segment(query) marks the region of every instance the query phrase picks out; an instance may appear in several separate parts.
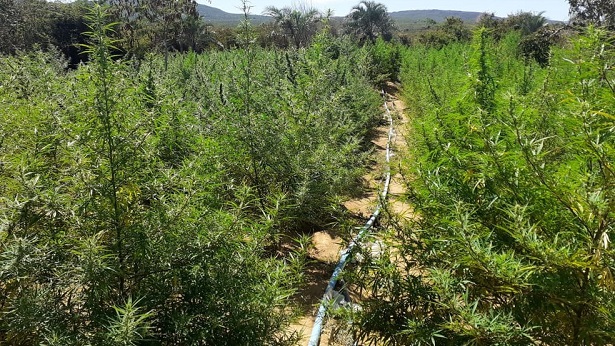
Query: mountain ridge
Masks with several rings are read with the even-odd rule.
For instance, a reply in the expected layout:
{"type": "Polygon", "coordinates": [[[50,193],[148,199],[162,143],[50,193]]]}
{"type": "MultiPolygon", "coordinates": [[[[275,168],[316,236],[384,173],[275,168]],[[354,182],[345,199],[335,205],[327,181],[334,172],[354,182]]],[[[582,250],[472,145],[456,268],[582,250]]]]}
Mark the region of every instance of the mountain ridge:
{"type": "Polygon", "coordinates": [[[437,22],[441,22],[445,21],[447,17],[457,17],[466,22],[475,22],[484,12],[463,11],[453,10],[428,9],[426,10],[407,10],[390,12],[389,15],[395,20],[412,21],[416,21],[428,19],[431,19],[437,22]]]}
{"type": "MultiPolygon", "coordinates": [[[[450,10],[429,9],[427,10],[407,10],[390,12],[389,15],[396,21],[417,21],[431,19],[437,22],[442,22],[448,17],[458,17],[465,21],[474,22],[483,12],[460,11],[450,10]]],[[[244,18],[244,14],[229,13],[215,7],[202,4],[197,4],[197,11],[208,21],[213,24],[237,25],[244,18]]],[[[260,24],[272,21],[270,16],[250,14],[249,18],[253,24],[260,24]]],[[[345,16],[335,16],[334,18],[340,19],[345,16]]]]}
{"type": "MultiPolygon", "coordinates": [[[[200,15],[204,17],[206,21],[214,24],[231,25],[236,25],[240,23],[244,18],[244,14],[230,13],[224,11],[215,7],[210,6],[202,4],[197,4],[197,10],[200,15]]],[[[272,21],[272,18],[268,16],[250,14],[248,17],[253,24],[260,24],[272,21]]]]}

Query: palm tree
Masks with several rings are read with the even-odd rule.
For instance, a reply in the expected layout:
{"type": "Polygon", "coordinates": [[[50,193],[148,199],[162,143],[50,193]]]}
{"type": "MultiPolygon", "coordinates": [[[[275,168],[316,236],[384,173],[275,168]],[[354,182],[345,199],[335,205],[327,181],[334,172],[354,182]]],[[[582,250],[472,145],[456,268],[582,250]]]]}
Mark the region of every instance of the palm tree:
{"type": "Polygon", "coordinates": [[[393,21],[388,14],[386,6],[371,0],[363,0],[357,5],[353,7],[350,13],[347,17],[346,31],[357,38],[362,43],[367,41],[374,42],[379,36],[388,41],[392,38],[392,33],[394,29],[394,25],[393,21]]]}
{"type": "Polygon", "coordinates": [[[520,12],[508,16],[506,20],[507,25],[511,28],[520,32],[524,36],[529,35],[536,32],[547,24],[547,19],[543,15],[544,12],[535,13],[529,12],[520,12]]]}
{"type": "Polygon", "coordinates": [[[317,24],[322,20],[322,15],[319,11],[313,8],[304,6],[294,7],[289,7],[277,8],[273,6],[270,6],[265,9],[264,14],[273,17],[276,25],[278,27],[282,30],[284,36],[297,48],[307,45],[312,37],[316,32],[317,28],[317,24]]]}

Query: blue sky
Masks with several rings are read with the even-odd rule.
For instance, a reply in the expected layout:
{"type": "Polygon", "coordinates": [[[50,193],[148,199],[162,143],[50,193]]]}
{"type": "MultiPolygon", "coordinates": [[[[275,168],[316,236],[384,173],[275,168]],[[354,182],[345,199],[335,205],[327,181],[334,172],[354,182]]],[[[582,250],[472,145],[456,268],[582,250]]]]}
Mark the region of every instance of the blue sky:
{"type": "MultiPolygon", "coordinates": [[[[568,20],[568,2],[564,0],[494,0],[490,1],[468,0],[384,0],[380,2],[387,6],[389,11],[396,11],[420,9],[460,10],[482,12],[493,12],[498,16],[504,17],[508,15],[519,11],[544,12],[545,17],[555,20],[568,20]]],[[[333,9],[335,15],[340,16],[346,15],[360,0],[306,0],[299,3],[311,4],[320,10],[333,9]]],[[[251,0],[252,14],[260,14],[266,6],[274,6],[278,7],[291,6],[299,2],[294,0],[251,0]]],[[[211,4],[202,0],[196,0],[201,3],[218,8],[231,13],[240,13],[241,0],[211,0],[211,4]]]]}

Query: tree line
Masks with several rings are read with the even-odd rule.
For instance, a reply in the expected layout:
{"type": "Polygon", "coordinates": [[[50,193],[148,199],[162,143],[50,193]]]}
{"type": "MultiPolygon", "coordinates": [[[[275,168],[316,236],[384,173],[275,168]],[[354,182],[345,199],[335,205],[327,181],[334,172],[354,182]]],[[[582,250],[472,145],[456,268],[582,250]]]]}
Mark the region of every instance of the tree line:
{"type": "MultiPolygon", "coordinates": [[[[190,51],[200,52],[209,49],[222,49],[238,46],[237,28],[210,25],[197,11],[197,3],[192,0],[161,1],[157,0],[108,0],[97,2],[110,6],[110,21],[117,22],[113,35],[121,41],[115,42],[119,54],[143,58],[147,52],[175,51],[179,52],[190,51]]],[[[87,58],[81,45],[87,42],[83,34],[87,29],[85,15],[94,2],[82,0],[69,3],[51,2],[40,0],[1,0],[0,5],[0,53],[12,54],[18,51],[37,49],[56,49],[66,56],[73,65],[87,58]]],[[[256,41],[263,47],[299,48],[307,46],[318,31],[326,26],[332,35],[348,35],[360,43],[373,42],[378,38],[388,41],[396,37],[408,44],[413,42],[413,37],[398,32],[384,5],[374,1],[366,0],[359,3],[341,20],[332,17],[332,12],[324,13],[304,4],[278,8],[270,6],[263,13],[271,17],[273,21],[253,27],[256,41]]],[[[484,14],[477,23],[464,23],[458,18],[451,17],[440,25],[428,26],[433,29],[414,37],[416,42],[440,45],[456,40],[470,40],[470,26],[474,25],[491,27],[501,31],[519,29],[528,34],[535,33],[547,20],[541,15],[527,12],[510,15],[507,19],[496,18],[493,14],[484,14]]],[[[612,28],[614,24],[612,2],[595,0],[570,0],[571,23],[594,23],[612,28]]]]}
{"type": "MultiPolygon", "coordinates": [[[[199,52],[209,49],[225,49],[239,46],[239,28],[214,27],[197,12],[197,2],[188,0],[167,1],[145,0],[109,0],[99,2],[109,7],[109,22],[117,23],[111,35],[117,39],[114,46],[117,53],[142,59],[146,53],[175,51],[180,52],[192,51],[199,52]]],[[[50,2],[42,0],[1,0],[0,5],[0,53],[9,54],[36,49],[57,49],[67,57],[72,64],[87,59],[82,45],[87,42],[84,33],[88,30],[86,15],[95,2],[83,0],[68,3],[50,2]]],[[[325,27],[331,28],[332,35],[342,30],[361,41],[374,41],[378,36],[390,41],[394,27],[383,5],[370,1],[363,1],[353,9],[346,22],[338,28],[327,20],[332,16],[305,5],[278,8],[269,6],[264,13],[272,17],[272,21],[252,28],[257,42],[264,47],[306,47],[318,31],[325,27]]],[[[249,19],[248,11],[246,7],[246,19],[249,19]]]]}

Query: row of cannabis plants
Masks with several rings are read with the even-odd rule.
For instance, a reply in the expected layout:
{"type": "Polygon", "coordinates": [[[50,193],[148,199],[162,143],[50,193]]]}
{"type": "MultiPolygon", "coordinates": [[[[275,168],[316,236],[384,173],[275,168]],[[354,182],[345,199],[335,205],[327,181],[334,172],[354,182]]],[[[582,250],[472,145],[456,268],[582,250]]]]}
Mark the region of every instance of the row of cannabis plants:
{"type": "Polygon", "coordinates": [[[365,51],[322,33],[311,47],[296,52],[254,49],[248,24],[241,28],[243,49],[216,53],[151,56],[139,65],[114,56],[104,11],[96,5],[90,15],[89,52],[92,61],[74,70],[66,70],[62,61],[47,53],[32,53],[0,58],[0,310],[0,343],[19,345],[201,344],[214,345],[280,345],[292,343],[295,336],[284,332],[295,311],[289,301],[300,281],[304,254],[300,251],[290,252],[280,245],[281,233],[340,220],[339,200],[358,189],[369,144],[369,130],[379,119],[380,98],[363,76],[368,59],[365,51]]]}
{"type": "Polygon", "coordinates": [[[615,254],[611,241],[615,224],[615,177],[614,173],[615,85],[613,35],[591,27],[582,33],[570,33],[567,41],[551,50],[549,64],[543,67],[518,55],[519,37],[513,34],[496,41],[486,29],[476,30],[472,45],[452,44],[439,49],[415,47],[405,51],[401,78],[411,124],[406,162],[401,169],[407,183],[409,201],[416,208],[413,220],[397,226],[390,256],[383,256],[371,266],[354,274],[375,292],[355,318],[357,339],[385,341],[389,344],[498,345],[605,345],[615,341],[615,254]]]}

